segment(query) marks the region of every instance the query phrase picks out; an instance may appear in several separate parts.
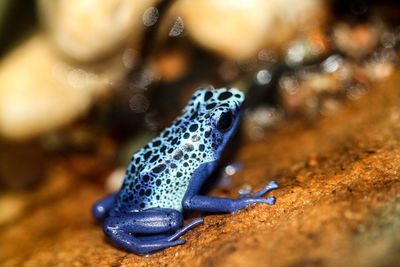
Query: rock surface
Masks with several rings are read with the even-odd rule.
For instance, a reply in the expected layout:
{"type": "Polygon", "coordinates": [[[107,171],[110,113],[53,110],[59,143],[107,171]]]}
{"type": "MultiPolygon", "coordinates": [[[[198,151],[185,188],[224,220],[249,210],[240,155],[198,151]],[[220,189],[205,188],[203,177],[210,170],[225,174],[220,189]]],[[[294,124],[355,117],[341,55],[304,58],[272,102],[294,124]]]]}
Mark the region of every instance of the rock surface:
{"type": "MultiPolygon", "coordinates": [[[[400,266],[400,228],[400,94],[399,90],[400,76],[398,71],[391,79],[372,90],[361,100],[351,103],[339,114],[321,119],[313,125],[293,124],[283,125],[266,136],[264,140],[256,143],[242,142],[235,157],[245,165],[243,171],[234,177],[230,186],[224,189],[216,188],[210,194],[235,197],[238,189],[244,184],[251,185],[254,190],[261,188],[267,181],[273,179],[280,183],[281,188],[273,193],[278,199],[274,207],[259,205],[252,206],[235,214],[225,215],[205,215],[205,223],[183,237],[188,241],[185,245],[168,249],[148,257],[140,257],[117,249],[106,241],[100,227],[92,219],[89,211],[91,204],[106,193],[96,186],[75,176],[61,163],[54,165],[45,184],[36,190],[21,195],[25,203],[18,203],[21,211],[9,221],[3,219],[0,228],[0,266],[292,266],[400,266]]],[[[8,204],[12,197],[8,195],[8,204]]]]}

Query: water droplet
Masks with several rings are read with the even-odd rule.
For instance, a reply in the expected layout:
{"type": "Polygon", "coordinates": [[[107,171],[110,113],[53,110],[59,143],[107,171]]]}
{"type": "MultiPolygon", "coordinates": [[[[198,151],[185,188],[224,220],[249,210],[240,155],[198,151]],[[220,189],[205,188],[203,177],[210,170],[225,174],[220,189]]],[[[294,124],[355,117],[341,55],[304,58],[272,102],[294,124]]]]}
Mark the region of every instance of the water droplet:
{"type": "Polygon", "coordinates": [[[336,71],[343,63],[343,59],[341,56],[337,55],[333,55],[325,59],[321,64],[321,66],[324,72],[332,73],[336,71]]]}
{"type": "Polygon", "coordinates": [[[143,24],[148,27],[153,26],[158,21],[159,15],[158,9],[155,7],[150,7],[144,12],[142,20],[143,20],[143,24]]]}
{"type": "Polygon", "coordinates": [[[291,66],[301,64],[304,60],[306,56],[307,50],[305,46],[305,44],[300,41],[298,41],[294,43],[289,47],[286,58],[286,63],[291,66]]]}
{"type": "Polygon", "coordinates": [[[243,197],[246,196],[250,194],[252,190],[252,187],[249,185],[246,184],[244,185],[240,188],[238,192],[242,198],[243,197]]]}
{"type": "Polygon", "coordinates": [[[227,176],[231,176],[235,174],[237,172],[241,170],[242,170],[242,164],[239,162],[235,162],[233,163],[228,165],[224,168],[224,172],[227,176]]]}
{"type": "Polygon", "coordinates": [[[277,58],[276,54],[272,51],[266,49],[262,49],[264,50],[259,51],[258,55],[258,59],[261,61],[272,62],[270,63],[275,63],[277,62],[277,58]]]}
{"type": "Polygon", "coordinates": [[[387,32],[383,33],[380,39],[380,41],[383,47],[386,48],[393,48],[396,44],[396,35],[391,32],[387,32]]]}
{"type": "Polygon", "coordinates": [[[136,113],[142,113],[146,111],[149,107],[149,102],[147,98],[143,95],[139,94],[135,94],[129,101],[129,106],[132,111],[136,113]]]}
{"type": "Polygon", "coordinates": [[[270,83],[272,77],[270,72],[267,70],[260,70],[257,74],[256,76],[258,84],[262,85],[266,85],[266,84],[270,83]]]}
{"type": "Polygon", "coordinates": [[[146,69],[140,73],[136,74],[132,79],[134,82],[132,83],[132,87],[138,89],[146,90],[154,81],[156,78],[154,73],[149,69],[146,69]]]}
{"type": "Polygon", "coordinates": [[[236,173],[236,169],[231,165],[229,165],[225,167],[225,173],[230,176],[234,175],[236,173]]]}
{"type": "Polygon", "coordinates": [[[184,30],[184,23],[181,17],[177,17],[173,24],[169,33],[169,36],[173,37],[177,37],[183,34],[184,30]]]}

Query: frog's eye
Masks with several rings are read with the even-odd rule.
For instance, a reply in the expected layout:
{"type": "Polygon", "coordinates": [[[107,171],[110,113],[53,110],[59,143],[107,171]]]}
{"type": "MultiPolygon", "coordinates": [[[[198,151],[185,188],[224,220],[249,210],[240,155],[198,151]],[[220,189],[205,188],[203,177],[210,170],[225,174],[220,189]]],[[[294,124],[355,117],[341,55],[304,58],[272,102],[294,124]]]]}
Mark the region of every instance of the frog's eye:
{"type": "Polygon", "coordinates": [[[231,127],[233,120],[233,116],[231,112],[223,112],[219,118],[216,124],[217,129],[221,132],[225,132],[231,127]]]}

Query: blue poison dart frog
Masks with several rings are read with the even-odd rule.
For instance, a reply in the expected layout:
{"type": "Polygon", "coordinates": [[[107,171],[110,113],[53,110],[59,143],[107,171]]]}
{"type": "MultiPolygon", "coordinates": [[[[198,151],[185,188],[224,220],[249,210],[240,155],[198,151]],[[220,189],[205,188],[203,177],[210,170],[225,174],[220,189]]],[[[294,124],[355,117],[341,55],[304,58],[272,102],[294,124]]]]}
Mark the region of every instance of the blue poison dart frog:
{"type": "Polygon", "coordinates": [[[275,182],[271,182],[255,194],[242,196],[237,199],[223,198],[199,195],[199,191],[207,178],[215,169],[222,152],[235,131],[239,123],[244,94],[236,89],[211,89],[207,88],[196,91],[180,116],[173,123],[133,156],[126,172],[124,181],[119,192],[108,196],[95,203],[92,210],[94,217],[98,220],[104,220],[103,229],[106,235],[118,246],[128,251],[141,255],[152,253],[170,247],[185,243],[181,236],[203,222],[203,218],[199,218],[183,226],[183,211],[194,210],[210,212],[234,212],[254,203],[263,203],[271,205],[275,203],[275,197],[261,197],[278,186],[275,182]]]}

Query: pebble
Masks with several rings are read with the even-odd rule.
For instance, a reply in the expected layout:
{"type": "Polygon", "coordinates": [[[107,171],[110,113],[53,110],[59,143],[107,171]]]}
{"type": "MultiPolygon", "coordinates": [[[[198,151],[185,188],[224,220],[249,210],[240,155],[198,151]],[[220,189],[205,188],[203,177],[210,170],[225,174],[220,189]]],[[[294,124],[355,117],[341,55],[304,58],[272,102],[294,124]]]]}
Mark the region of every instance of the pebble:
{"type": "Polygon", "coordinates": [[[109,84],[121,74],[124,68],[121,60],[107,62],[107,68],[103,71],[93,70],[89,67],[81,68],[64,62],[48,40],[43,34],[38,33],[33,35],[15,49],[6,55],[0,63],[0,120],[0,136],[15,140],[25,140],[39,135],[69,123],[86,112],[91,105],[95,96],[103,94],[110,88],[109,84]]]}
{"type": "Polygon", "coordinates": [[[10,223],[19,216],[20,216],[26,203],[25,204],[23,200],[20,196],[11,194],[5,194],[7,195],[2,195],[0,198],[0,226],[5,224],[10,223]]]}
{"type": "Polygon", "coordinates": [[[310,0],[303,1],[285,0],[251,0],[247,1],[239,0],[198,0],[194,1],[186,0],[181,0],[176,3],[176,12],[182,19],[189,35],[198,43],[204,47],[230,59],[239,60],[247,59],[257,54],[262,48],[269,47],[279,48],[294,36],[295,33],[301,31],[310,24],[322,24],[325,20],[325,6],[322,1],[310,0]],[[279,28],[279,32],[275,31],[279,28]]]}
{"type": "Polygon", "coordinates": [[[124,180],[126,168],[124,167],[120,167],[116,169],[115,169],[109,176],[106,181],[106,189],[111,192],[116,192],[120,189],[122,184],[124,180]]]}
{"type": "Polygon", "coordinates": [[[38,4],[39,16],[43,25],[47,30],[57,48],[65,55],[76,61],[85,62],[97,60],[112,54],[126,46],[137,46],[145,28],[156,23],[158,16],[153,6],[159,1],[155,0],[104,0],[100,1],[94,0],[70,0],[66,1],[44,0],[39,0],[38,4]]]}

